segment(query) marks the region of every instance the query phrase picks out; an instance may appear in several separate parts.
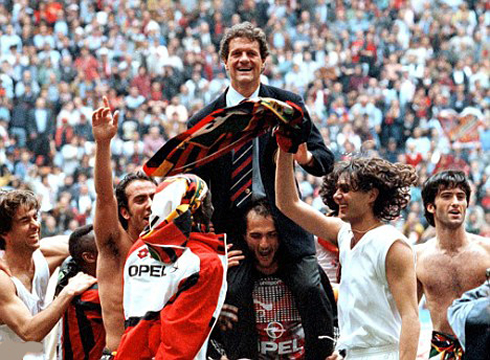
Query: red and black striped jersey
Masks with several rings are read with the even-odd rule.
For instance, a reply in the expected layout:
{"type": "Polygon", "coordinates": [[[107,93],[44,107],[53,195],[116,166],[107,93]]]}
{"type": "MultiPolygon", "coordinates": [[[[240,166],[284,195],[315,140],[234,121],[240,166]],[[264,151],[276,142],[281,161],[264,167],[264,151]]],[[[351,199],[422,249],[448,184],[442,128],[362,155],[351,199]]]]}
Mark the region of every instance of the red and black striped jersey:
{"type": "Polygon", "coordinates": [[[74,298],[70,304],[63,317],[62,346],[62,359],[67,360],[77,360],[81,359],[90,360],[100,360],[105,345],[105,330],[103,325],[100,301],[98,291],[98,285],[95,284],[82,294],[74,298]]]}

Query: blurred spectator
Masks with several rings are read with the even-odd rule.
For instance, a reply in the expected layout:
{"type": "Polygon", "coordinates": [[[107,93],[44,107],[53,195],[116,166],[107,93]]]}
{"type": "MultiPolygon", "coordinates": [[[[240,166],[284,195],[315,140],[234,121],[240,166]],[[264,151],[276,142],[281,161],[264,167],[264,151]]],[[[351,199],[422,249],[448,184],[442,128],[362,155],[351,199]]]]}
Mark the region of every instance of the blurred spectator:
{"type": "Polygon", "coordinates": [[[156,152],[165,142],[158,126],[154,126],[149,129],[149,133],[145,137],[143,140],[144,147],[143,151],[145,156],[152,157],[156,152]]]}
{"type": "MultiPolygon", "coordinates": [[[[0,151],[1,169],[8,186],[25,186],[25,178],[16,176],[14,172],[28,174],[22,168],[35,166],[36,161],[62,165],[61,149],[76,135],[79,139],[79,151],[93,163],[90,117],[102,96],[107,95],[113,108],[121,111],[120,133],[113,143],[115,154],[121,154],[115,172],[118,177],[129,166],[139,166],[144,159],[142,143],[151,128],[157,125],[164,140],[184,130],[182,123],[222,92],[229,83],[216,51],[225,28],[249,18],[266,29],[271,53],[262,76],[264,83],[300,92],[313,118],[327,138],[326,142],[342,158],[351,151],[378,151],[391,160],[398,158],[417,165],[419,174],[454,165],[467,170],[478,189],[475,205],[482,206],[488,185],[490,139],[489,62],[488,30],[490,14],[485,2],[452,0],[438,2],[418,1],[410,2],[379,0],[373,2],[316,0],[299,2],[252,0],[243,2],[211,0],[181,2],[135,2],[123,3],[86,1],[76,2],[47,1],[33,2],[17,0],[0,2],[0,136],[4,142],[0,151]],[[461,114],[469,108],[479,109],[479,125],[458,127],[461,114]],[[447,110],[455,111],[453,122],[441,116],[447,110]],[[28,148],[28,165],[21,160],[22,148],[28,148]],[[375,140],[374,148],[360,147],[366,140],[375,140]],[[138,95],[130,94],[132,85],[138,89],[138,95]],[[44,107],[35,105],[40,96],[44,107]],[[453,149],[451,142],[460,143],[453,149]],[[472,141],[464,140],[472,134],[472,141]],[[479,147],[479,152],[468,158],[479,147]]],[[[31,172],[37,179],[40,183],[40,172],[31,172]]]]}

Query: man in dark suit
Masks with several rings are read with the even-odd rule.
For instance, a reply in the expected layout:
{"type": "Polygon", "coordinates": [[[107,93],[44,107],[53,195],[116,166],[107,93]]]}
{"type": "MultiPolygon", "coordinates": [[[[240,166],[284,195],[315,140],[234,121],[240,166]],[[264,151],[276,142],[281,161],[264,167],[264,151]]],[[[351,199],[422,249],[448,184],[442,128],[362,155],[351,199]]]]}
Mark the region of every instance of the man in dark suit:
{"type": "Polygon", "coordinates": [[[30,138],[30,149],[34,152],[36,156],[42,155],[45,161],[48,156],[50,151],[50,141],[53,139],[55,130],[55,120],[51,110],[46,104],[46,99],[40,96],[36,101],[35,108],[31,109],[29,112],[27,120],[27,132],[30,138]]]}
{"type": "MultiPolygon", "coordinates": [[[[247,247],[240,235],[239,224],[248,203],[254,200],[265,198],[269,203],[284,245],[289,265],[282,278],[295,296],[305,330],[306,344],[306,359],[324,359],[333,351],[333,344],[330,338],[333,333],[331,310],[324,291],[320,284],[320,278],[317,266],[313,236],[285,217],[275,206],[274,178],[275,174],[275,156],[278,146],[273,134],[269,132],[238,149],[195,170],[212,188],[214,211],[213,222],[217,232],[226,232],[234,244],[247,253],[247,247]],[[239,167],[235,166],[242,160],[247,158],[239,167]]],[[[224,93],[189,120],[189,127],[193,126],[206,116],[218,109],[236,105],[245,98],[269,97],[284,101],[292,101],[302,108],[304,115],[301,133],[297,135],[300,140],[306,142],[306,146],[302,145],[296,160],[306,171],[315,176],[323,176],[333,169],[334,156],[326,147],[318,130],[312,122],[301,97],[296,94],[260,83],[260,76],[265,66],[265,61],[268,55],[268,46],[264,32],[250,23],[246,22],[234,26],[225,34],[220,47],[220,54],[230,78],[231,85],[224,93]]],[[[253,279],[249,269],[241,265],[229,270],[230,284],[237,284],[229,287],[226,303],[240,308],[239,322],[233,329],[242,336],[234,337],[240,339],[237,343],[225,345],[228,356],[232,359],[247,357],[252,359],[257,358],[257,339],[252,302],[253,279]]]]}

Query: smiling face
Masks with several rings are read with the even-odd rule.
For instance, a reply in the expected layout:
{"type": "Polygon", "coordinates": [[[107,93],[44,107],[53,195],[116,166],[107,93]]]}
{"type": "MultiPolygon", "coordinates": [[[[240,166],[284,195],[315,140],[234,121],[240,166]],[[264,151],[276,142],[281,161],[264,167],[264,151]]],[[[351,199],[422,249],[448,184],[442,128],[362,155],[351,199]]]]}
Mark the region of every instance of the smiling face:
{"type": "Polygon", "coordinates": [[[128,208],[121,208],[121,214],[128,222],[128,229],[132,228],[139,234],[149,222],[151,211],[152,200],[156,190],[156,185],[150,181],[140,180],[135,180],[128,185],[125,190],[127,195],[128,204],[128,208]]]}
{"type": "Polygon", "coordinates": [[[466,194],[461,188],[456,187],[454,188],[444,188],[440,189],[435,198],[434,203],[428,204],[427,207],[427,211],[433,214],[436,227],[445,227],[451,229],[455,229],[463,225],[468,204],[466,194]]]}
{"type": "Polygon", "coordinates": [[[339,205],[339,218],[346,222],[349,222],[351,225],[362,221],[364,217],[368,212],[372,212],[372,205],[376,197],[375,190],[363,191],[359,190],[355,191],[352,189],[349,177],[344,173],[339,178],[337,182],[337,189],[333,196],[334,200],[339,205]]]}
{"type": "Polygon", "coordinates": [[[248,97],[256,90],[260,83],[260,77],[265,61],[261,56],[259,42],[255,40],[253,41],[243,37],[232,38],[229,44],[229,50],[228,57],[224,60],[225,66],[229,74],[232,87],[244,96],[248,97]]]}
{"type": "Polygon", "coordinates": [[[256,269],[266,275],[274,274],[278,268],[277,251],[279,247],[279,239],[274,222],[271,216],[262,216],[253,210],[248,213],[246,218],[247,222],[247,228],[245,237],[249,250],[253,253],[256,263],[256,269]]]}
{"type": "Polygon", "coordinates": [[[33,251],[39,248],[40,232],[40,224],[38,218],[38,212],[36,208],[30,209],[25,206],[20,206],[12,220],[12,228],[5,234],[3,236],[6,241],[8,250],[18,251],[21,250],[28,250],[33,251]]]}

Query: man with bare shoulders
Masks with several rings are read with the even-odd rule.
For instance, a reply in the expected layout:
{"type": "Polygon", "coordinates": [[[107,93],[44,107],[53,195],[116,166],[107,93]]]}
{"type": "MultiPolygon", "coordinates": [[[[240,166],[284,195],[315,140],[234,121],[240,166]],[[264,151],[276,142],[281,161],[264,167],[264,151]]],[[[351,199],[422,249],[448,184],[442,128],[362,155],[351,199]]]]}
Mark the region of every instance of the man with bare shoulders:
{"type": "Polygon", "coordinates": [[[112,116],[107,98],[104,98],[104,107],[97,109],[92,116],[93,133],[95,141],[95,173],[96,205],[94,228],[98,252],[97,269],[97,276],[103,317],[106,330],[106,345],[109,353],[116,351],[124,331],[123,298],[122,273],[127,254],[141,232],[147,224],[151,211],[152,199],[156,189],[155,182],[142,173],[129,173],[117,186],[114,194],[112,173],[110,144],[117,132],[119,113],[117,112],[112,116]]]}
{"type": "Polygon", "coordinates": [[[431,225],[435,226],[436,237],[417,247],[417,271],[418,299],[425,295],[430,313],[433,327],[433,332],[431,344],[430,358],[443,359],[458,359],[462,357],[463,351],[447,320],[447,310],[454,300],[461,297],[463,293],[480,285],[484,282],[486,269],[490,267],[490,240],[465,231],[464,222],[471,192],[468,181],[463,172],[459,171],[447,170],[438,173],[429,178],[424,184],[422,192],[426,218],[431,225]]]}
{"type": "MultiPolygon", "coordinates": [[[[4,257],[4,267],[0,272],[0,336],[1,352],[9,351],[14,344],[30,341],[41,342],[56,324],[74,297],[84,291],[95,283],[95,278],[85,274],[81,274],[74,277],[49,306],[45,308],[45,299],[49,278],[52,273],[61,263],[67,255],[67,241],[61,237],[54,237],[45,239],[40,243],[40,224],[38,218],[38,212],[41,205],[33,192],[24,190],[13,190],[2,194],[0,201],[0,249],[5,250],[4,257]]],[[[24,359],[45,359],[42,352],[27,355],[24,359]]],[[[24,353],[33,350],[31,346],[23,344],[24,353]]]]}
{"type": "Polygon", "coordinates": [[[278,153],[275,182],[277,207],[289,218],[309,232],[339,247],[339,259],[342,266],[337,305],[340,334],[334,354],[325,360],[353,359],[362,360],[416,360],[420,327],[416,295],[415,259],[413,251],[406,237],[388,222],[398,217],[410,201],[409,189],[417,180],[416,171],[412,166],[400,163],[393,164],[383,159],[374,157],[353,157],[350,161],[337,163],[333,172],[324,177],[321,192],[322,200],[334,211],[338,212],[338,217],[328,217],[300,199],[295,185],[293,155],[287,153],[281,148],[278,153]]]}

